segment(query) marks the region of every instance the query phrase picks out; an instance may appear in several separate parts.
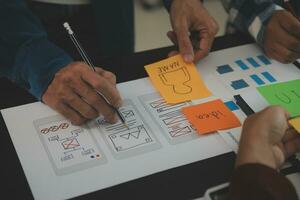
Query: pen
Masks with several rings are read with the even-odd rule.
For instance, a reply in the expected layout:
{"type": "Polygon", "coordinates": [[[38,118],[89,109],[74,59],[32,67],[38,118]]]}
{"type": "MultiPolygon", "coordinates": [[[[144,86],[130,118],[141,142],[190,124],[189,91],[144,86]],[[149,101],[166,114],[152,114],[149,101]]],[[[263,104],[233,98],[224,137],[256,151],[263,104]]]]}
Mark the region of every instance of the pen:
{"type": "Polygon", "coordinates": [[[298,16],[293,8],[293,7],[289,0],[283,0],[284,2],[284,6],[286,10],[287,10],[295,17],[300,21],[300,17],[298,16]]]}
{"type": "MultiPolygon", "coordinates": [[[[79,42],[76,38],[75,35],[68,22],[65,22],[63,25],[67,31],[73,43],[81,56],[88,66],[95,72],[96,72],[95,67],[85,51],[82,47],[79,42]]],[[[128,127],[126,123],[125,119],[121,113],[120,113],[119,109],[111,105],[105,97],[105,96],[101,94],[101,93],[97,91],[98,94],[100,94],[110,107],[116,112],[118,116],[121,120],[124,125],[128,128],[128,127]]]]}

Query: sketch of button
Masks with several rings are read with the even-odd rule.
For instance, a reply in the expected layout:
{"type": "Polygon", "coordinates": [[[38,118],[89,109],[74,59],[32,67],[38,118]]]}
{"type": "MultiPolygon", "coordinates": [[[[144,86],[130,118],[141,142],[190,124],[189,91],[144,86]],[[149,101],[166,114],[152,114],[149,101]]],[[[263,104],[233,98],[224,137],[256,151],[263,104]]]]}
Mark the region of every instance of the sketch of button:
{"type": "Polygon", "coordinates": [[[122,111],[122,113],[125,119],[126,118],[134,117],[134,112],[132,110],[128,110],[126,111],[122,111]]]}
{"type": "Polygon", "coordinates": [[[187,134],[192,132],[192,131],[189,126],[182,127],[178,127],[177,125],[176,129],[175,129],[171,131],[170,130],[170,134],[172,137],[176,137],[187,134]]]}

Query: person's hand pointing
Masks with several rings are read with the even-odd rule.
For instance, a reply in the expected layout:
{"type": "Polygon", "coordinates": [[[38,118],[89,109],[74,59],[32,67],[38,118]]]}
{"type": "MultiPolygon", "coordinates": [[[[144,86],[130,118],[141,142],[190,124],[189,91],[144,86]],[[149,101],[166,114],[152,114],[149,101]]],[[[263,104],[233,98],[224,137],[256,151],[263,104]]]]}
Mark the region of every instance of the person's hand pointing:
{"type": "Polygon", "coordinates": [[[210,16],[208,12],[203,6],[201,0],[173,0],[171,7],[170,13],[171,23],[173,30],[168,32],[167,35],[174,44],[178,45],[179,51],[170,52],[169,56],[171,56],[180,53],[183,57],[186,62],[196,62],[203,58],[207,56],[211,48],[214,38],[218,31],[218,25],[214,19],[210,16]]]}

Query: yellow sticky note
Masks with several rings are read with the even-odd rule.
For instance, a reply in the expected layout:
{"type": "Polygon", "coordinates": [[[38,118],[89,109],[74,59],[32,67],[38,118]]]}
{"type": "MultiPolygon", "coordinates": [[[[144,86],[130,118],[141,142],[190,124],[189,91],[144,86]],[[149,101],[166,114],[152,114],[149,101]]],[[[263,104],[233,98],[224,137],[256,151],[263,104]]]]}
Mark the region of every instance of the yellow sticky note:
{"type": "Polygon", "coordinates": [[[175,56],[171,57],[149,65],[146,65],[145,68],[151,80],[156,88],[160,93],[167,103],[177,103],[207,97],[211,95],[211,92],[207,88],[201,78],[194,64],[192,63],[185,63],[180,54],[175,56]]]}
{"type": "Polygon", "coordinates": [[[300,133],[300,117],[299,117],[289,120],[289,123],[295,128],[298,133],[300,133]]]}

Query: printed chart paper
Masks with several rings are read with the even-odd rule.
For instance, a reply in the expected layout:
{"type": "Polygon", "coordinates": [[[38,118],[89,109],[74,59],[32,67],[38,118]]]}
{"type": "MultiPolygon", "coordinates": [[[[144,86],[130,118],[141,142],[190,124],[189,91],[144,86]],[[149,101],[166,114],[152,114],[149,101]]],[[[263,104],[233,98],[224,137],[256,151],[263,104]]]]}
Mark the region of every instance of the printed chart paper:
{"type": "Polygon", "coordinates": [[[195,99],[204,98],[212,95],[206,87],[205,84],[201,79],[200,75],[197,71],[195,65],[192,63],[185,63],[181,56],[177,55],[149,65],[145,66],[145,68],[152,82],[157,89],[166,101],[168,103],[178,103],[195,99]]]}

